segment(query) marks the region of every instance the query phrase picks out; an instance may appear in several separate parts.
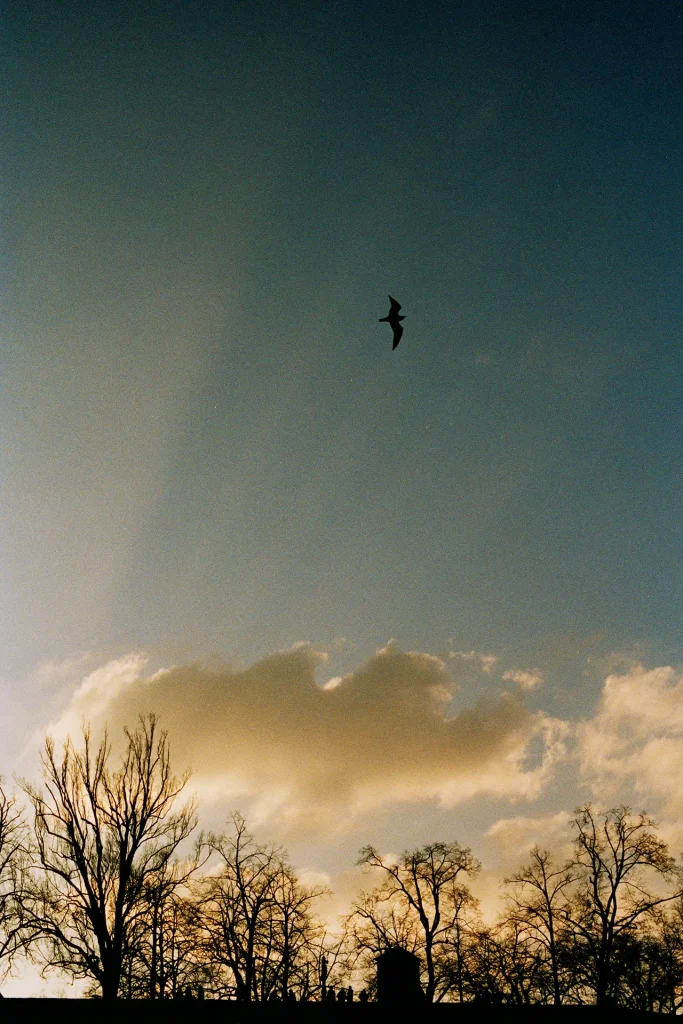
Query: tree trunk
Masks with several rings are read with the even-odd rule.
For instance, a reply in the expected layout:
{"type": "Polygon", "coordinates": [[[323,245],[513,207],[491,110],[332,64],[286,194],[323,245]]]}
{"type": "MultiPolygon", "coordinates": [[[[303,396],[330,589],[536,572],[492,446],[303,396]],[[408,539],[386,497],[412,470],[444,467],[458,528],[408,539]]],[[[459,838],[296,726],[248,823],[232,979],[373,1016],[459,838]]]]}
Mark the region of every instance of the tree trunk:
{"type": "Polygon", "coordinates": [[[431,939],[428,935],[425,950],[428,978],[428,982],[426,992],[426,998],[428,1003],[433,1004],[435,992],[435,974],[433,958],[433,952],[431,939]]]}
{"type": "Polygon", "coordinates": [[[120,976],[120,972],[107,971],[104,976],[101,984],[103,1001],[113,1001],[119,999],[120,976]]]}
{"type": "Polygon", "coordinates": [[[149,998],[154,1001],[157,997],[157,944],[158,922],[158,908],[155,901],[153,912],[151,933],[151,958],[149,988],[149,998]]]}

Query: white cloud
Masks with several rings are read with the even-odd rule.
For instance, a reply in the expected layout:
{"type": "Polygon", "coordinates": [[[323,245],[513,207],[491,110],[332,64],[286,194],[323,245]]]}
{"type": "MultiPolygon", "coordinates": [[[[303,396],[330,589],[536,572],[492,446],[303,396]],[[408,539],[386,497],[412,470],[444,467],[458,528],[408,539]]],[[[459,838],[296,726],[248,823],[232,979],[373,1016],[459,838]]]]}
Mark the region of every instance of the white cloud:
{"type": "Polygon", "coordinates": [[[494,667],[498,660],[496,656],[491,654],[485,654],[472,650],[468,652],[456,651],[449,651],[447,656],[449,660],[464,663],[476,670],[481,671],[487,674],[491,674],[494,667]]]}
{"type": "Polygon", "coordinates": [[[571,849],[571,824],[572,816],[566,809],[554,814],[547,814],[539,816],[519,816],[498,819],[488,830],[486,834],[500,861],[507,865],[516,865],[527,857],[531,849],[536,845],[549,850],[556,858],[563,860],[568,856],[571,849]]]}
{"type": "MultiPolygon", "coordinates": [[[[34,733],[33,742],[40,741],[49,732],[56,741],[64,741],[68,735],[77,736],[81,731],[83,724],[91,721],[96,724],[105,717],[108,709],[126,689],[136,683],[140,683],[148,660],[142,652],[133,652],[119,659],[112,660],[88,674],[78,686],[72,697],[69,705],[56,722],[34,733]]],[[[150,684],[163,676],[163,670],[156,673],[147,680],[150,684]]]]}
{"type": "Polygon", "coordinates": [[[527,691],[535,688],[541,684],[544,678],[542,673],[538,670],[525,671],[521,670],[505,671],[502,677],[503,681],[510,681],[515,683],[523,690],[527,691]]]}
{"type": "Polygon", "coordinates": [[[577,728],[579,762],[582,776],[601,800],[626,798],[629,789],[646,807],[678,815],[683,809],[683,673],[667,666],[648,669],[639,664],[620,674],[607,676],[596,714],[577,728]]]}

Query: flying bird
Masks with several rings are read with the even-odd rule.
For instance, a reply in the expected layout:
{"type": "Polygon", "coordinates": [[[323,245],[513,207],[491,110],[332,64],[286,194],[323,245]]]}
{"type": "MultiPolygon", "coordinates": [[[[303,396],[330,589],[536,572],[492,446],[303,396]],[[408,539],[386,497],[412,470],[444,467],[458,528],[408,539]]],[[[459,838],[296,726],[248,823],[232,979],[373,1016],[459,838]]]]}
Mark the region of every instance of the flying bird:
{"type": "Polygon", "coordinates": [[[389,315],[379,319],[379,322],[387,322],[391,325],[394,335],[393,340],[392,351],[396,348],[400,341],[403,333],[403,328],[400,322],[406,318],[403,316],[399,316],[399,311],[402,307],[395,299],[389,296],[391,306],[389,315]]]}

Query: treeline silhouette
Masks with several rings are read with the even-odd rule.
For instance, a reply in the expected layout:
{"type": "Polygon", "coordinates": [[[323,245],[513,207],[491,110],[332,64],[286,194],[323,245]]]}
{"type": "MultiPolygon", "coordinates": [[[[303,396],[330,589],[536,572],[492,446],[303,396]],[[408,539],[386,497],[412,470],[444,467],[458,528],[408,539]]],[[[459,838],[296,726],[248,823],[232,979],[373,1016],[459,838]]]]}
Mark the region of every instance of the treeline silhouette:
{"type": "Polygon", "coordinates": [[[435,842],[390,861],[369,845],[360,852],[359,862],[368,868],[368,886],[332,933],[321,922],[316,908],[326,889],[303,884],[280,847],[257,842],[240,813],[233,813],[226,833],[198,835],[195,801],[179,803],[188,778],[172,773],[168,736],[151,714],[126,733],[125,752],[114,766],[107,736],[95,746],[87,729],[78,747],[69,739],[59,754],[48,737],[42,755],[42,786],[20,781],[29,804],[25,810],[0,785],[0,971],[4,977],[25,958],[43,970],[86,981],[86,993],[106,999],[234,999],[243,1002],[374,1001],[378,956],[396,946],[418,956],[422,999],[427,1003],[458,1002],[516,1006],[590,1004],[676,1014],[683,1006],[683,878],[652,820],[625,807],[600,812],[587,805],[574,812],[572,857],[559,864],[539,845],[503,884],[505,910],[493,926],[484,925],[470,883],[481,867],[470,851],[456,843],[435,842]]]}

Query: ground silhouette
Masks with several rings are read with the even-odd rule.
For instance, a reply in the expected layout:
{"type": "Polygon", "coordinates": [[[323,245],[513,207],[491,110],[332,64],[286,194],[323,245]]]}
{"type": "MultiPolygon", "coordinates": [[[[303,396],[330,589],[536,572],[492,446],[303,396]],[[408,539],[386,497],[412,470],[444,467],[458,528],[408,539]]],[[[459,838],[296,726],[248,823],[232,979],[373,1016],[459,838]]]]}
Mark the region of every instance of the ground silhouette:
{"type": "MultiPolygon", "coordinates": [[[[489,1021],[503,1024],[651,1024],[663,1021],[665,1015],[639,1012],[625,1009],[590,1006],[492,1006],[475,1001],[462,1004],[448,1003],[383,1007],[376,1003],[347,1002],[305,1003],[289,1002],[239,1003],[233,1000],[176,1001],[118,1000],[107,1007],[117,1019],[124,1019],[127,1024],[149,1024],[168,1021],[192,1024],[247,1024],[259,1022],[298,1022],[316,1024],[327,1022],[355,1021],[376,1024],[380,1022],[432,1021],[436,1024],[482,1024],[489,1021]]],[[[30,999],[4,998],[2,1005],[2,1021],[22,1021],[36,1013],[51,1023],[89,1024],[105,1010],[101,999],[30,999]]]]}

